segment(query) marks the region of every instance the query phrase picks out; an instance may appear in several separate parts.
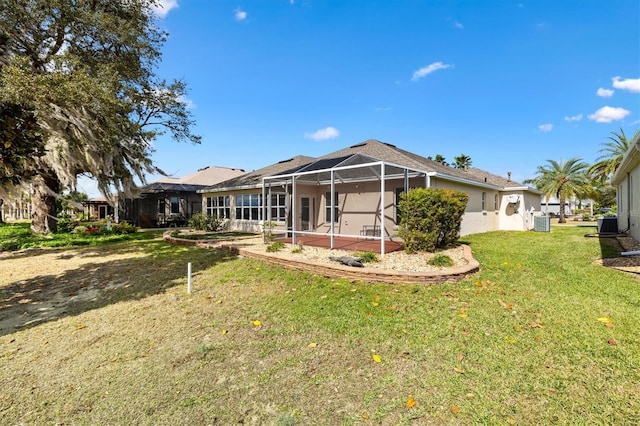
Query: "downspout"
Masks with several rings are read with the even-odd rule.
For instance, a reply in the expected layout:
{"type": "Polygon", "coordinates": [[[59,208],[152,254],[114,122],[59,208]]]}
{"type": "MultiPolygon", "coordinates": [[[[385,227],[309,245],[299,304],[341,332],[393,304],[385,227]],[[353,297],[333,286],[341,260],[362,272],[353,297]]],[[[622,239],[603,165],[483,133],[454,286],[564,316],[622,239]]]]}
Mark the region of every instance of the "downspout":
{"type": "MultiPolygon", "coordinates": [[[[630,172],[627,172],[627,180],[626,178],[627,184],[627,228],[621,232],[627,232],[630,230],[631,224],[631,177],[630,172]]],[[[636,148],[638,148],[638,145],[636,145],[636,148]]]]}

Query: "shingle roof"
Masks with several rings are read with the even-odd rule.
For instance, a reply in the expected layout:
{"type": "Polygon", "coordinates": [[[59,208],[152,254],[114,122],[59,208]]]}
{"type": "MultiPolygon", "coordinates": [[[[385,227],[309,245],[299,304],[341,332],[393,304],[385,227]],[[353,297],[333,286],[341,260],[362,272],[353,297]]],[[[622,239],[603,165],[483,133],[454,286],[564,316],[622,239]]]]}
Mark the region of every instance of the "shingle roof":
{"type": "Polygon", "coordinates": [[[219,190],[224,188],[251,187],[260,187],[264,177],[314,170],[318,170],[322,164],[330,169],[335,164],[353,156],[362,155],[378,160],[403,166],[429,173],[435,173],[438,178],[457,180],[462,179],[484,185],[491,185],[503,188],[523,188],[525,185],[497,175],[475,168],[464,170],[454,168],[399,148],[394,145],[373,139],[370,139],[361,143],[315,158],[304,156],[297,156],[229,180],[224,181],[200,191],[219,190]]]}
{"type": "Polygon", "coordinates": [[[291,169],[295,169],[308,164],[316,160],[312,157],[304,156],[296,156],[294,157],[242,175],[237,177],[220,182],[202,189],[198,192],[206,192],[212,190],[218,190],[224,188],[249,187],[262,185],[262,178],[264,177],[276,175],[291,169]]]}
{"type": "Polygon", "coordinates": [[[153,182],[154,183],[168,183],[192,185],[213,185],[222,181],[240,176],[247,173],[243,169],[235,168],[212,166],[207,166],[185,176],[176,178],[172,177],[163,177],[153,182]]]}
{"type": "Polygon", "coordinates": [[[339,157],[358,153],[368,155],[379,160],[413,168],[427,172],[434,172],[444,178],[448,176],[455,178],[459,178],[497,186],[506,188],[513,187],[523,187],[524,185],[485,171],[477,168],[471,168],[466,171],[447,166],[432,160],[399,148],[394,145],[373,139],[339,150],[321,157],[321,159],[339,157]]]}

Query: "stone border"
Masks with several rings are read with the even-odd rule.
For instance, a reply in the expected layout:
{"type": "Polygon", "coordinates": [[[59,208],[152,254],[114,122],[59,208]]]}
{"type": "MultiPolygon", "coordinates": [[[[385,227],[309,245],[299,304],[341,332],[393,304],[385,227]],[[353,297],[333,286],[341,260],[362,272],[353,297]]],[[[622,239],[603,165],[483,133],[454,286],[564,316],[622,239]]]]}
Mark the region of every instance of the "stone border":
{"type": "Polygon", "coordinates": [[[305,260],[285,259],[266,253],[239,247],[239,243],[243,240],[256,237],[242,237],[220,241],[183,239],[170,236],[170,230],[163,235],[164,240],[174,244],[189,245],[204,248],[213,248],[226,250],[239,255],[280,265],[289,268],[308,272],[318,275],[334,278],[343,278],[355,281],[388,283],[392,284],[409,283],[435,284],[449,282],[456,282],[465,278],[479,270],[479,263],[473,258],[471,250],[468,246],[463,245],[464,256],[468,263],[464,266],[427,272],[407,272],[376,269],[369,269],[357,268],[340,265],[327,265],[305,260]]]}

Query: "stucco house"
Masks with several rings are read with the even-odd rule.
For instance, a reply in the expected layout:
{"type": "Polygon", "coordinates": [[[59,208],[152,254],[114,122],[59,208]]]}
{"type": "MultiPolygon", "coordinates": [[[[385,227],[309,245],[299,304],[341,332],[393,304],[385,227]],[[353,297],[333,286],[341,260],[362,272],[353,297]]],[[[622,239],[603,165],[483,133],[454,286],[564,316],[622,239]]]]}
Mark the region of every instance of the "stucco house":
{"type": "Polygon", "coordinates": [[[228,219],[231,229],[261,232],[265,223],[273,226],[273,231],[291,237],[294,243],[297,238],[311,235],[324,236],[330,239],[332,248],[335,237],[376,239],[380,244],[380,252],[385,253],[385,242],[397,239],[399,219],[398,204],[401,193],[412,188],[423,187],[455,189],[466,192],[470,197],[461,227],[461,235],[497,230],[527,230],[533,228],[533,216],[540,213],[541,194],[538,190],[476,168],[465,170],[454,169],[424,157],[376,140],[369,140],[317,158],[298,156],[197,191],[202,195],[205,213],[228,219]]]}
{"type": "Polygon", "coordinates": [[[196,191],[215,184],[245,174],[244,170],[235,168],[208,166],[182,177],[164,177],[141,187],[139,194],[134,198],[118,199],[118,214],[117,221],[128,221],[144,228],[168,226],[174,225],[178,226],[185,225],[187,221],[194,213],[203,211],[201,195],[196,191]]]}
{"type": "Polygon", "coordinates": [[[618,212],[617,212],[619,232],[626,232],[636,240],[640,242],[640,133],[636,133],[636,135],[632,141],[630,149],[626,152],[620,165],[612,177],[612,183],[616,188],[618,212]]]}

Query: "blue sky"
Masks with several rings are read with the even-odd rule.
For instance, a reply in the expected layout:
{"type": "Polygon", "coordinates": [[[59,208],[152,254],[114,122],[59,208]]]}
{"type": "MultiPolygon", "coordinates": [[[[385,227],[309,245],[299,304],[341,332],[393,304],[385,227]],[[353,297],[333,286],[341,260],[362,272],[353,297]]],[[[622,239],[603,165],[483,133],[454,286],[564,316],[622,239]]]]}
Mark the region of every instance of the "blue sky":
{"type": "Polygon", "coordinates": [[[424,156],[444,155],[451,162],[459,153],[470,156],[475,167],[521,181],[534,176],[537,167],[549,159],[558,160],[580,157],[591,164],[611,133],[622,128],[629,137],[640,127],[640,3],[636,0],[420,1],[238,0],[164,0],[164,7],[157,12],[158,25],[169,33],[158,70],[162,77],[184,79],[189,87],[188,101],[196,122],[195,132],[203,137],[202,145],[178,144],[165,137],[154,142],[156,165],[179,177],[209,165],[253,170],[296,155],[318,156],[373,138],[424,156]]]}

